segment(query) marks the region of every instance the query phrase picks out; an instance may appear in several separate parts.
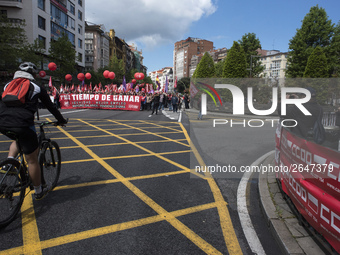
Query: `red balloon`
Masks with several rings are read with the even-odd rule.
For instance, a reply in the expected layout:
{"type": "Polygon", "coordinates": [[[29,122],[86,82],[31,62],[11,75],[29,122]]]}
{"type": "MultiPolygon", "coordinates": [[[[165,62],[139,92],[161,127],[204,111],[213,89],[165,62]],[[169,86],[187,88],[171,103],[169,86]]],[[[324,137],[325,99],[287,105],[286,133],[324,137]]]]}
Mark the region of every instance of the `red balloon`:
{"type": "Polygon", "coordinates": [[[48,65],[49,70],[54,71],[57,69],[57,65],[53,62],[50,62],[48,65]]]}
{"type": "Polygon", "coordinates": [[[108,78],[108,76],[110,72],[107,70],[106,69],[103,73],[103,76],[106,78],[108,78]]]}
{"type": "Polygon", "coordinates": [[[115,78],[115,73],[113,72],[109,72],[108,78],[113,79],[115,78]]]}
{"type": "Polygon", "coordinates": [[[39,74],[40,77],[45,77],[46,76],[46,72],[44,71],[40,71],[39,74]]]}
{"type": "Polygon", "coordinates": [[[144,75],[143,73],[135,73],[134,78],[137,80],[143,80],[145,76],[144,75]]]}
{"type": "Polygon", "coordinates": [[[65,75],[65,79],[68,81],[71,81],[72,80],[72,76],[70,74],[66,74],[68,75],[65,75]]]}
{"type": "Polygon", "coordinates": [[[92,77],[90,73],[86,73],[85,75],[86,79],[91,79],[91,77],[92,77]]]}
{"type": "Polygon", "coordinates": [[[83,81],[85,79],[85,75],[83,73],[79,73],[77,76],[78,80],[83,81]]]}
{"type": "Polygon", "coordinates": [[[136,79],[132,79],[131,83],[132,82],[134,85],[136,83],[136,79]]]}

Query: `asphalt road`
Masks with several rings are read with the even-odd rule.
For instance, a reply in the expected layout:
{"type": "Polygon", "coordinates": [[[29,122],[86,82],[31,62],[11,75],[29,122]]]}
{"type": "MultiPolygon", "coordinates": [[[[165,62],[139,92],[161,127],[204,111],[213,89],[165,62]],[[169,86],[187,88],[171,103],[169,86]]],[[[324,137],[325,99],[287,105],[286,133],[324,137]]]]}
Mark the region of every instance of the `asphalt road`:
{"type": "MultiPolygon", "coordinates": [[[[51,127],[49,134],[61,147],[62,159],[62,171],[57,188],[41,201],[33,201],[31,193],[26,196],[21,213],[12,224],[1,230],[0,254],[22,254],[26,253],[47,254],[217,254],[253,254],[244,235],[237,213],[237,188],[242,174],[214,174],[215,179],[206,174],[195,172],[195,166],[203,162],[207,165],[230,165],[238,168],[249,165],[259,157],[273,149],[275,129],[266,127],[261,128],[227,129],[223,127],[212,128],[212,119],[197,121],[195,113],[182,114],[181,123],[162,114],[149,116],[150,112],[134,112],[99,110],[61,110],[69,120],[69,124],[64,128],[51,127]],[[190,140],[195,145],[190,147],[190,140]]],[[[259,204],[256,175],[250,183],[247,196],[249,203],[249,212],[258,235],[267,254],[281,254],[263,219],[259,204]]],[[[4,136],[0,136],[0,157],[5,158],[9,142],[4,136]]],[[[46,111],[42,110],[39,115],[43,118],[51,118],[46,111]]]]}

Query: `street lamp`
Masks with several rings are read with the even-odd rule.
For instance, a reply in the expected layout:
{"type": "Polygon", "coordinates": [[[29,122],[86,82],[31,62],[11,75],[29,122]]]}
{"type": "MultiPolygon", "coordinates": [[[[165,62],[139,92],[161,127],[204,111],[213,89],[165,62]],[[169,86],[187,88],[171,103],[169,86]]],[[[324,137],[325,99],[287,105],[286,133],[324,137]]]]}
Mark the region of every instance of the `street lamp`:
{"type": "Polygon", "coordinates": [[[250,69],[250,73],[249,76],[252,77],[251,74],[252,76],[252,58],[254,57],[258,57],[259,58],[262,56],[255,55],[251,55],[250,66],[249,71],[250,69]]]}

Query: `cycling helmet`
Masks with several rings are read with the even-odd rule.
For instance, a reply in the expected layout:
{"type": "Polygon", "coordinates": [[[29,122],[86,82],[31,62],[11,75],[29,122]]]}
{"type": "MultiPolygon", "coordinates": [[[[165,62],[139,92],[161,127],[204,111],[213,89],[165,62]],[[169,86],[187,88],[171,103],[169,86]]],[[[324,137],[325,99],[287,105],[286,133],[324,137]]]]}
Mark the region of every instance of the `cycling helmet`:
{"type": "Polygon", "coordinates": [[[22,71],[24,71],[29,73],[33,75],[37,74],[38,73],[38,69],[37,69],[36,65],[30,62],[24,62],[20,64],[19,69],[22,71]]]}

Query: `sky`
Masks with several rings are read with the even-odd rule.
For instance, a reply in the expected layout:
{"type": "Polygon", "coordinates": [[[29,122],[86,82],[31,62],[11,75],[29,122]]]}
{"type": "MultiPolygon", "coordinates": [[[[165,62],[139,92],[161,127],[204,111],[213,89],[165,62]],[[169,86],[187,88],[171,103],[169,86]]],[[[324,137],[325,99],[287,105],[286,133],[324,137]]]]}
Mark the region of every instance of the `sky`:
{"type": "Polygon", "coordinates": [[[301,28],[302,20],[312,7],[317,5],[324,8],[330,20],[336,25],[340,20],[340,0],[123,0],[85,0],[85,20],[95,24],[103,24],[108,32],[112,29],[116,31],[116,36],[135,46],[142,51],[144,59],[143,63],[147,68],[148,72],[160,70],[165,67],[173,67],[173,52],[175,42],[191,37],[212,41],[216,49],[225,47],[229,50],[234,41],[241,40],[242,36],[248,33],[255,33],[261,44],[262,49],[269,50],[275,49],[287,53],[289,46],[289,40],[293,38],[297,29],[301,28]]]}

